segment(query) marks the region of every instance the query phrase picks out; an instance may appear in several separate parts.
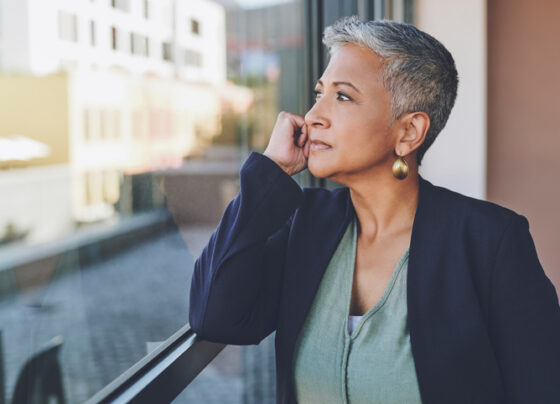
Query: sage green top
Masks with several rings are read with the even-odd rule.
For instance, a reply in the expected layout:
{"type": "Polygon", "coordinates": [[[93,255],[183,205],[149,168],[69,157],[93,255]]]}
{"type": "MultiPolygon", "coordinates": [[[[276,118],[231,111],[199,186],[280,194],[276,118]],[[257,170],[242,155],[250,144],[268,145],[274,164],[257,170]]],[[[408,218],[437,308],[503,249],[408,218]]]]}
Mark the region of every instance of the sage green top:
{"type": "Polygon", "coordinates": [[[355,217],[349,225],[327,268],[297,341],[294,356],[294,382],[296,398],[299,404],[359,403],[405,403],[410,404],[421,403],[407,323],[406,285],[408,260],[408,249],[400,259],[379,302],[362,317],[350,334],[348,325],[355,259],[357,235],[357,225],[355,217]]]}

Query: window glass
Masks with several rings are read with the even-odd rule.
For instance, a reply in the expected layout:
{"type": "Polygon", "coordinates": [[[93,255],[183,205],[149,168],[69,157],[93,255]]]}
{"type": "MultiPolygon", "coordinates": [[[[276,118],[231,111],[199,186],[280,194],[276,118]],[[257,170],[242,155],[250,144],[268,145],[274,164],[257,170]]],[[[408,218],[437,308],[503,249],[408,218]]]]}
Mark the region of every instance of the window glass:
{"type": "Polygon", "coordinates": [[[146,19],[150,18],[150,13],[149,0],[143,0],[143,14],[146,19]]]}
{"type": "Polygon", "coordinates": [[[191,33],[198,35],[200,30],[199,23],[197,20],[193,19],[191,19],[191,33]]]}
{"type": "Polygon", "coordinates": [[[130,0],[111,0],[111,4],[113,8],[123,11],[128,12],[130,11],[130,0]]]}
{"type": "Polygon", "coordinates": [[[96,32],[95,23],[94,21],[90,21],[90,42],[91,46],[95,46],[96,44],[96,32]]]}
{"type": "Polygon", "coordinates": [[[77,42],[78,38],[77,15],[62,11],[58,11],[58,30],[59,38],[63,40],[77,42]]]}
{"type": "MultiPolygon", "coordinates": [[[[25,365],[49,352],[49,371],[37,372],[23,389],[41,396],[40,379],[53,374],[60,380],[66,402],[77,403],[87,400],[187,323],[190,282],[194,263],[239,187],[239,168],[252,150],[264,151],[279,111],[304,112],[302,1],[255,1],[167,0],[149,1],[149,22],[146,2],[115,1],[107,2],[26,2],[28,11],[11,14],[22,21],[5,27],[0,71],[0,297],[0,377],[7,403],[17,395],[25,365]],[[20,27],[42,23],[27,32],[20,27]]],[[[190,399],[195,402],[266,402],[265,397],[274,397],[274,350],[271,336],[258,347],[227,347],[178,400],[190,399]]],[[[6,16],[9,12],[0,0],[0,16],[6,16]]]]}
{"type": "Polygon", "coordinates": [[[111,46],[113,50],[117,50],[118,48],[118,39],[119,41],[118,34],[118,30],[115,26],[111,27],[111,46]]]}

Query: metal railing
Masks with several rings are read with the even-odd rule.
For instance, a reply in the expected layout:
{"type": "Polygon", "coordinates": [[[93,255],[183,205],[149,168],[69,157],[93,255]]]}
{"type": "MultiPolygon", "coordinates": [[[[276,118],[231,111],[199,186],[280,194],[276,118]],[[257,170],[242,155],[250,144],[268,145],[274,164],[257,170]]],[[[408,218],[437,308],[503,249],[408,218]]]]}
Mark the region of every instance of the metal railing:
{"type": "Polygon", "coordinates": [[[85,404],[110,403],[169,403],[182,392],[201,371],[221,352],[225,345],[213,343],[199,339],[189,325],[185,325],[161,345],[88,400],[85,404]]]}

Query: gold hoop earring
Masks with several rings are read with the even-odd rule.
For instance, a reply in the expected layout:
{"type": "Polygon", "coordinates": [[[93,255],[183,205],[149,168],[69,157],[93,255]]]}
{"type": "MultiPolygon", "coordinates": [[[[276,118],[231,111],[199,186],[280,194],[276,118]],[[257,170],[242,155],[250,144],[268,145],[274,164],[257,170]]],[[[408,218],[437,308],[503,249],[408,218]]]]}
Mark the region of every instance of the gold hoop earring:
{"type": "Polygon", "coordinates": [[[394,177],[400,180],[401,180],[405,179],[408,175],[409,170],[406,162],[402,156],[397,155],[397,159],[393,162],[392,170],[394,177]]]}

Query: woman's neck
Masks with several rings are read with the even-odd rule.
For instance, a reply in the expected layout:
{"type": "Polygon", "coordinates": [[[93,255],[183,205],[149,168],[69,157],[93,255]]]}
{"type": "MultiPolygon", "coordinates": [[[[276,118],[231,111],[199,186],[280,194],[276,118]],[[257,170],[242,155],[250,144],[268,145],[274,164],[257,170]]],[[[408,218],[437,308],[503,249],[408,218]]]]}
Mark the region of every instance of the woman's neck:
{"type": "Polygon", "coordinates": [[[418,202],[419,186],[419,179],[417,170],[411,170],[408,177],[403,180],[399,180],[390,175],[382,175],[356,178],[346,184],[350,190],[350,194],[359,224],[359,234],[362,239],[369,242],[375,241],[379,234],[388,235],[400,233],[404,231],[411,230],[418,202]]]}

